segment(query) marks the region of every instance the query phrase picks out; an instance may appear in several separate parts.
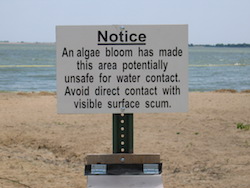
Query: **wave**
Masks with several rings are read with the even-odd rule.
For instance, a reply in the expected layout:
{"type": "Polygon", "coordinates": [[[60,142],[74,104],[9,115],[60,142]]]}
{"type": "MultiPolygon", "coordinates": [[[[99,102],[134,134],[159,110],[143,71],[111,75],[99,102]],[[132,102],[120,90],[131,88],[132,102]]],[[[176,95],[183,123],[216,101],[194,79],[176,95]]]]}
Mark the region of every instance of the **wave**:
{"type": "MultiPolygon", "coordinates": [[[[188,66],[192,67],[217,67],[232,66],[250,66],[250,64],[246,64],[236,63],[234,64],[203,64],[205,65],[191,64],[188,66]]],[[[0,68],[14,68],[12,67],[17,68],[15,67],[19,68],[17,67],[24,68],[29,68],[31,67],[36,68],[51,67],[55,67],[55,65],[0,65],[0,68]]]]}
{"type": "Polygon", "coordinates": [[[192,67],[218,67],[233,66],[250,66],[250,64],[243,64],[239,63],[236,63],[232,64],[203,64],[205,65],[191,64],[188,66],[192,67]]]}
{"type": "Polygon", "coordinates": [[[39,68],[46,67],[55,67],[55,65],[0,65],[0,68],[10,68],[14,67],[15,69],[15,67],[26,68],[35,67],[39,68]]]}

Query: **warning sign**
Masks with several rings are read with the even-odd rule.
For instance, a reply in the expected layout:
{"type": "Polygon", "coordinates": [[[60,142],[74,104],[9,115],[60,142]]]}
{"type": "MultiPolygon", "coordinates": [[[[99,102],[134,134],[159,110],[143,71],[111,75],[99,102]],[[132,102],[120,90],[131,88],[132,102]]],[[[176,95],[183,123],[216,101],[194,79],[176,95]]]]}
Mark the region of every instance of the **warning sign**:
{"type": "Polygon", "coordinates": [[[183,112],[187,111],[188,105],[188,25],[130,25],[120,26],[116,25],[114,26],[56,26],[56,33],[57,73],[57,81],[58,113],[154,113],[177,112],[183,112]]]}

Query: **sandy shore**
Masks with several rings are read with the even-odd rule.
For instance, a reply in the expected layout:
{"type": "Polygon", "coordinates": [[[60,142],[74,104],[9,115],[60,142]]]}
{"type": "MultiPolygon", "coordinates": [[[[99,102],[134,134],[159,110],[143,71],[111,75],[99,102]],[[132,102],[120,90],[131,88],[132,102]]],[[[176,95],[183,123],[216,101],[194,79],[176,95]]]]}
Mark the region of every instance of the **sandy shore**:
{"type": "MultiPolygon", "coordinates": [[[[237,129],[236,123],[250,124],[250,93],[223,93],[209,92],[203,93],[195,92],[189,95],[189,113],[151,114],[135,114],[134,131],[134,153],[160,153],[163,164],[163,179],[165,187],[170,188],[178,187],[193,188],[250,188],[250,130],[237,129]]],[[[56,111],[56,95],[47,93],[0,93],[0,187],[6,188],[10,187],[31,188],[79,188],[86,187],[86,178],[83,174],[84,168],[84,157],[89,153],[112,153],[112,114],[64,115],[58,115],[56,111]]]]}

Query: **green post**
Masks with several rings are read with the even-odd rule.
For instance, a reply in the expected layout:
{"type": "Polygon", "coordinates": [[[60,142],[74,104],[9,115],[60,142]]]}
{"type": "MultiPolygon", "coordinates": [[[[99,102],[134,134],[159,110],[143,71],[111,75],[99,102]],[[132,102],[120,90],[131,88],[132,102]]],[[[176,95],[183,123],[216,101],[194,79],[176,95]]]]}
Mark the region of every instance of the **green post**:
{"type": "Polygon", "coordinates": [[[113,114],[113,153],[133,153],[133,114],[113,114]]]}

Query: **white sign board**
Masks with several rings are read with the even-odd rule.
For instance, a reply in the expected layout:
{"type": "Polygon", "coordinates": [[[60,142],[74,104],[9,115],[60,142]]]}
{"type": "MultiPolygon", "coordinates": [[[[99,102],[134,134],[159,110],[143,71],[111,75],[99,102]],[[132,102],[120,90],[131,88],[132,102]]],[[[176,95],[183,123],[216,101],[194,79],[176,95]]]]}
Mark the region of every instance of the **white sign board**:
{"type": "Polygon", "coordinates": [[[177,112],[187,112],[188,104],[188,25],[126,25],[122,26],[114,25],[112,26],[56,26],[56,33],[57,73],[57,81],[58,113],[154,113],[177,112]]]}

